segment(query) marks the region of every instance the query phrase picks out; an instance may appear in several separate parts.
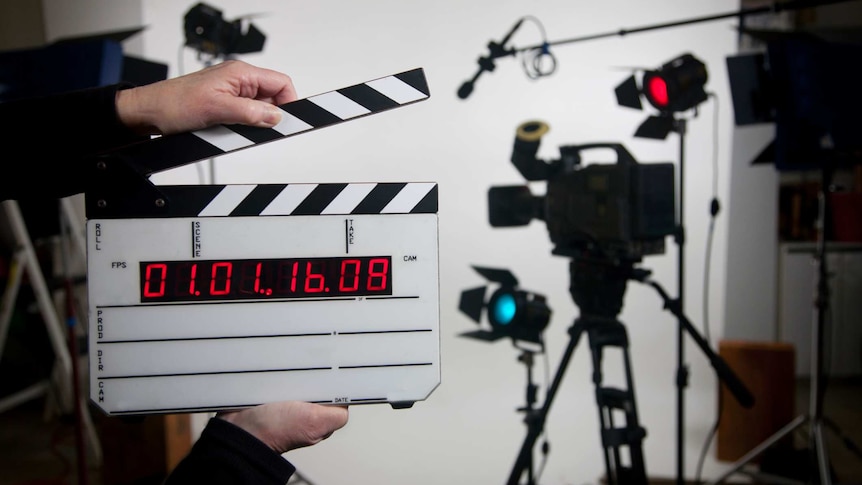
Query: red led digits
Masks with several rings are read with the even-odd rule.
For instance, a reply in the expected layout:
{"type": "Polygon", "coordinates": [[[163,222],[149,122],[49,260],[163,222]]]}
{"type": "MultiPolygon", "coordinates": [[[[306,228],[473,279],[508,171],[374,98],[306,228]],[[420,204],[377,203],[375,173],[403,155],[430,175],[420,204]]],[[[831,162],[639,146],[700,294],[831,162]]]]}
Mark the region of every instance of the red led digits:
{"type": "Polygon", "coordinates": [[[272,294],[272,288],[264,288],[261,286],[261,282],[263,263],[259,262],[255,266],[254,291],[255,294],[263,294],[268,295],[272,294]]]}
{"type": "Polygon", "coordinates": [[[272,294],[273,288],[267,285],[271,276],[268,272],[272,271],[272,265],[267,265],[260,261],[242,261],[240,265],[241,271],[238,291],[244,295],[259,296],[267,296],[272,294]]]}
{"type": "Polygon", "coordinates": [[[348,257],[314,258],[174,261],[140,262],[140,288],[141,302],[226,301],[233,300],[392,295],[391,256],[375,256],[371,257],[348,257]]]}
{"type": "Polygon", "coordinates": [[[143,271],[142,298],[158,298],[165,296],[165,281],[167,270],[167,265],[163,263],[152,263],[147,265],[145,271],[143,271]],[[156,286],[153,288],[154,282],[156,286]]]}
{"type": "Polygon", "coordinates": [[[310,261],[306,262],[305,284],[304,288],[306,293],[318,293],[326,290],[325,283],[325,278],[322,272],[325,267],[325,261],[318,260],[316,261],[310,261]]]}
{"type": "Polygon", "coordinates": [[[214,296],[230,295],[233,262],[217,262],[212,265],[210,281],[210,294],[214,296]]]}
{"type": "Polygon", "coordinates": [[[359,287],[359,272],[361,265],[361,261],[354,259],[346,259],[341,261],[339,284],[339,291],[348,292],[357,291],[359,287]]]}
{"type": "Polygon", "coordinates": [[[192,264],[190,268],[189,279],[189,288],[188,295],[199,295],[199,293],[195,287],[195,283],[197,275],[197,264],[192,264]]]}
{"type": "Polygon", "coordinates": [[[376,291],[385,289],[388,283],[389,265],[389,258],[372,258],[369,263],[369,276],[367,280],[367,289],[371,291],[376,291]]]}

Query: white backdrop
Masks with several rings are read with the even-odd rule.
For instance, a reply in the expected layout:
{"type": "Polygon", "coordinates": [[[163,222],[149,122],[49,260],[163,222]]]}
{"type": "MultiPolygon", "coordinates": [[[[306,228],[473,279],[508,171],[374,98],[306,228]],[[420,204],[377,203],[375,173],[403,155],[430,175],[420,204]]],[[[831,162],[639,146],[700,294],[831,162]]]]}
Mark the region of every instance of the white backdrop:
{"type": "MultiPolygon", "coordinates": [[[[629,74],[620,66],[655,67],[686,51],[706,62],[711,77],[706,87],[719,98],[702,105],[699,116],[690,122],[686,146],[686,314],[702,329],[704,252],[713,179],[712,160],[714,142],[719,146],[718,194],[725,203],[732,115],[724,57],[735,52],[734,22],[719,21],[564,45],[553,49],[559,64],[555,75],[536,81],[528,79],[515,58],[498,59],[496,71],[484,74],[466,101],[454,94],[462,82],[473,75],[490,39],[499,40],[520,17],[531,15],[542,21],[550,41],[732,11],[740,7],[734,0],[574,1],[475,0],[470,2],[385,0],[300,2],[295,0],[213,0],[207,4],[222,9],[227,20],[246,15],[268,37],[263,51],[240,59],[290,74],[301,98],[417,67],[424,67],[431,91],[430,101],[221,157],[214,165],[217,183],[432,181],[439,183],[442,385],[426,400],[405,411],[378,405],[352,406],[349,425],[319,445],[286,455],[316,485],[391,483],[505,483],[527,430],[517,409],[525,404],[526,372],[508,341],[490,345],[458,336],[476,325],[457,310],[460,291],[484,284],[470,264],[512,269],[524,288],[545,294],[554,312],[547,331],[547,363],[538,361],[534,373],[542,396],[568,342],[567,330],[578,313],[568,293],[568,260],[552,255],[547,232],[541,221],[522,228],[494,229],[487,222],[486,192],[489,186],[524,182],[509,161],[516,126],[536,117],[551,124],[538,155],[544,159],[557,158],[559,145],[607,141],[622,142],[640,162],[678,161],[679,139],[673,134],[665,142],[632,138],[636,127],[648,114],[617,106],[612,89],[629,74]],[[714,109],[719,108],[718,140],[714,140],[714,109]]],[[[675,461],[677,323],[653,290],[630,283],[621,317],[629,331],[640,418],[649,435],[643,444],[650,476],[674,477],[675,461]]],[[[551,451],[541,483],[559,485],[594,483],[604,473],[587,342],[581,340],[546,422],[551,451]]],[[[143,0],[143,55],[169,64],[171,77],[203,67],[193,51],[183,48],[182,18],[195,1],[143,0]]],[[[686,475],[692,478],[702,445],[714,421],[717,381],[701,351],[689,339],[685,357],[693,372],[686,394],[686,475]]],[[[725,220],[719,219],[715,238],[709,296],[709,315],[714,343],[722,329],[726,243],[725,220]]],[[[673,296],[677,293],[676,246],[669,240],[666,255],[647,257],[644,263],[673,296]]],[[[198,183],[200,171],[190,165],[154,176],[156,183],[198,183]]],[[[512,39],[515,46],[535,45],[540,39],[536,25],[526,21],[512,39]]],[[[610,353],[604,366],[607,382],[621,381],[620,358],[610,353]]],[[[613,161],[611,153],[588,153],[587,163],[613,161]]],[[[710,453],[704,474],[714,476],[722,467],[710,453]]],[[[542,183],[532,185],[537,194],[543,193],[542,183]]]]}

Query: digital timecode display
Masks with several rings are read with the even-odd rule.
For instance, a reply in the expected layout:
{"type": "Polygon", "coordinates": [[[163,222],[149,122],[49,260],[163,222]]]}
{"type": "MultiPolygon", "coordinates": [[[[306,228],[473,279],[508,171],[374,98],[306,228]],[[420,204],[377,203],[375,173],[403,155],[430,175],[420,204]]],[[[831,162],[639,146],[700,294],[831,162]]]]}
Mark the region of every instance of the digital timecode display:
{"type": "Polygon", "coordinates": [[[347,257],[268,259],[208,260],[140,262],[140,294],[142,303],[195,301],[281,299],[290,298],[392,295],[391,256],[375,256],[371,257],[347,257]]]}

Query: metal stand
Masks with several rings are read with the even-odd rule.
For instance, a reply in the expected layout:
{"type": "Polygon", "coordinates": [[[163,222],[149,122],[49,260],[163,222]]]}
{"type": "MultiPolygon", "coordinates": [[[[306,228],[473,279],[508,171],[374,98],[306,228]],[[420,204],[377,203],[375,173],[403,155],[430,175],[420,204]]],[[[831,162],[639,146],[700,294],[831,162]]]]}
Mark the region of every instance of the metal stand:
{"type": "MultiPolygon", "coordinates": [[[[687,131],[687,120],[683,118],[678,118],[672,113],[665,113],[660,116],[668,121],[671,131],[677,134],[679,139],[679,156],[678,169],[679,177],[676,184],[677,216],[677,225],[674,240],[677,247],[677,298],[673,303],[679,310],[679,314],[684,314],[685,274],[685,246],[686,242],[685,225],[685,142],[687,131]]],[[[685,479],[685,391],[689,383],[689,370],[685,360],[685,323],[680,315],[675,313],[679,320],[676,343],[677,347],[677,359],[675,380],[676,392],[676,485],[684,485],[685,479]]],[[[653,134],[647,134],[639,129],[635,136],[654,138],[653,134]]]]}
{"type": "Polygon", "coordinates": [[[57,403],[61,411],[68,412],[73,406],[71,382],[72,370],[72,357],[67,346],[64,328],[56,311],[52,297],[42,271],[19,206],[16,200],[6,200],[3,204],[17,246],[10,269],[9,281],[4,292],[0,324],[0,353],[5,346],[5,341],[11,322],[11,318],[23,276],[27,274],[43,319],[55,358],[54,369],[52,375],[54,382],[47,381],[36,384],[0,400],[0,412],[10,409],[53,389],[56,393],[57,403]]]}
{"type": "MultiPolygon", "coordinates": [[[[678,169],[679,177],[676,183],[677,223],[674,239],[677,249],[677,298],[674,304],[678,307],[680,312],[684,314],[685,272],[685,245],[686,241],[685,226],[685,141],[687,130],[687,118],[677,118],[673,112],[667,112],[651,119],[669,127],[669,131],[677,134],[679,138],[679,156],[678,169]]],[[[676,390],[676,484],[681,485],[685,484],[685,390],[688,386],[689,380],[689,371],[685,359],[685,334],[684,323],[680,317],[677,334],[677,360],[675,380],[676,390]]],[[[663,139],[669,132],[658,134],[653,132],[654,127],[650,128],[645,122],[635,133],[636,137],[663,139]]]]}
{"type": "Polygon", "coordinates": [[[603,449],[608,484],[647,484],[642,448],[642,443],[647,431],[639,425],[629,357],[626,327],[615,318],[621,310],[626,285],[631,273],[630,265],[620,265],[602,260],[573,259],[570,265],[571,295],[582,312],[569,330],[570,340],[542,407],[536,410],[527,409],[528,432],[508,480],[508,485],[517,485],[525,471],[529,471],[528,484],[533,485],[532,466],[533,446],[542,433],[549,410],[581,335],[586,332],[589,339],[593,365],[593,380],[601,427],[600,433],[603,449]],[[626,389],[604,386],[601,366],[605,347],[619,348],[623,353],[626,389]],[[625,423],[617,424],[614,419],[622,413],[625,423]],[[628,452],[629,464],[623,463],[624,447],[628,452]]]}
{"type": "MultiPolygon", "coordinates": [[[[811,350],[811,385],[809,393],[809,412],[797,417],[736,462],[731,469],[710,484],[720,483],[736,473],[743,473],[776,483],[809,483],[830,485],[833,479],[823,433],[824,425],[836,431],[836,426],[823,415],[823,403],[825,392],[822,382],[824,378],[823,343],[825,321],[828,310],[829,300],[828,274],[826,252],[826,224],[830,221],[829,192],[832,181],[832,168],[824,164],[821,176],[821,186],[818,194],[819,204],[819,224],[816,257],[818,272],[817,292],[815,302],[816,318],[812,327],[811,350]],[[810,464],[807,482],[798,481],[751,472],[743,472],[743,468],[762,453],[779,442],[786,436],[805,424],[809,425],[808,447],[810,464]]],[[[859,451],[852,443],[848,443],[848,447],[859,451]]]]}
{"type": "MultiPolygon", "coordinates": [[[[4,412],[43,395],[49,395],[46,407],[54,406],[59,413],[71,413],[74,409],[77,424],[88,436],[95,462],[101,465],[102,455],[97,433],[86,408],[87,398],[78,394],[77,356],[71,352],[66,340],[74,337],[73,332],[65,332],[43,273],[17,200],[6,200],[3,204],[17,247],[10,267],[9,278],[3,295],[0,313],[0,356],[4,349],[15,304],[24,274],[28,276],[28,282],[32,286],[54,355],[54,366],[51,377],[10,395],[0,399],[0,412],[4,412]]],[[[77,223],[71,201],[63,198],[60,202],[62,227],[71,228],[69,236],[86,256],[82,232],[75,233],[75,228],[81,228],[77,223]]],[[[79,453],[83,453],[83,446],[79,439],[79,453]]],[[[77,348],[72,340],[71,347],[77,348]]],[[[68,251],[64,257],[69,257],[68,251]]]]}
{"type": "MultiPolygon", "coordinates": [[[[683,119],[674,119],[673,130],[679,137],[679,162],[678,205],[679,209],[677,233],[675,239],[678,249],[678,295],[677,302],[680,312],[684,312],[685,264],[685,222],[684,218],[685,154],[685,137],[687,129],[687,121],[683,119]]],[[[681,321],[677,333],[677,372],[676,376],[677,400],[676,446],[677,458],[677,474],[676,481],[677,485],[683,485],[685,481],[684,451],[685,433],[685,399],[684,395],[689,379],[689,371],[684,359],[685,341],[685,330],[681,321]]]]}
{"type": "MultiPolygon", "coordinates": [[[[518,409],[519,412],[523,412],[526,417],[525,422],[529,424],[535,422],[532,418],[536,411],[535,407],[538,387],[534,382],[533,376],[534,352],[526,349],[522,349],[522,353],[518,356],[518,361],[524,364],[526,368],[527,382],[525,397],[526,401],[525,406],[518,409]]],[[[531,453],[525,457],[526,461],[523,465],[527,475],[527,484],[535,484],[536,473],[535,470],[533,454],[531,453]]],[[[541,435],[542,430],[540,429],[536,439],[541,435]]]]}

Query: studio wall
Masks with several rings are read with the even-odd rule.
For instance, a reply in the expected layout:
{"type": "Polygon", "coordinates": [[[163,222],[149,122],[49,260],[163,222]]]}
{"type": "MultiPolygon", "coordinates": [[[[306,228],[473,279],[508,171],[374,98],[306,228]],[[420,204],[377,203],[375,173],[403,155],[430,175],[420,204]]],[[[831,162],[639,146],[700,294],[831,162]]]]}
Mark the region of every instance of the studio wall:
{"type": "MultiPolygon", "coordinates": [[[[318,485],[344,483],[503,483],[508,476],[526,432],[520,407],[525,405],[526,372],[510,342],[483,343],[459,336],[476,325],[457,309],[460,291],[484,283],[469,265],[509,268],[526,288],[546,295],[554,314],[545,334],[547,349],[534,368],[542,397],[568,343],[567,330],[579,313],[569,294],[568,259],[552,255],[547,229],[538,220],[523,228],[492,228],[488,223],[486,195],[489,186],[526,183],[509,161],[517,125],[536,118],[551,125],[538,154],[543,159],[558,158],[560,145],[620,141],[640,162],[679,162],[680,138],[673,134],[663,141],[633,138],[634,131],[649,113],[617,106],[613,89],[636,68],[654,68],[687,51],[704,61],[710,74],[706,89],[715,95],[690,116],[685,142],[686,312],[702,334],[707,297],[709,333],[715,346],[723,331],[728,220],[721,214],[715,226],[708,293],[704,294],[705,253],[714,180],[720,200],[727,201],[733,116],[724,57],[735,53],[737,36],[731,19],[562,45],[552,49],[558,64],[554,74],[537,80],[527,78],[517,57],[498,59],[495,71],[483,74],[467,100],[456,97],[457,88],[473,74],[489,40],[500,40],[518,19],[530,16],[510,40],[518,47],[541,43],[539,22],[551,41],[732,11],[739,5],[731,0],[688,2],[680,0],[586,2],[582,1],[368,1],[225,0],[210,2],[230,19],[246,15],[267,37],[263,52],[239,56],[243,61],[289,73],[301,98],[417,67],[424,67],[431,92],[429,101],[247,150],[155,175],[155,183],[243,183],[433,181],[439,183],[439,239],[442,384],[428,399],[402,411],[383,405],[352,406],[349,425],[319,445],[286,454],[307,479],[318,485]]],[[[630,282],[620,317],[629,331],[640,420],[648,433],[644,444],[647,472],[654,477],[675,477],[677,322],[652,288],[630,282]]],[[[550,484],[595,483],[604,472],[587,343],[579,343],[546,423],[550,451],[541,481],[550,484]]],[[[108,30],[136,24],[147,27],[129,48],[150,59],[169,64],[172,77],[205,67],[206,61],[184,46],[182,18],[195,2],[152,0],[133,2],[117,15],[89,15],[113,2],[78,2],[79,28],[95,30],[94,22],[108,30]]],[[[688,338],[685,353],[691,374],[686,394],[685,447],[686,476],[693,477],[702,446],[715,421],[717,380],[703,353],[688,338]]],[[[677,251],[669,238],[666,254],[646,257],[642,263],[671,294],[677,294],[677,251]]],[[[603,368],[607,382],[620,382],[623,373],[618,354],[609,354],[603,368]]],[[[708,478],[725,467],[708,454],[704,474],[708,478]]],[[[597,150],[585,163],[611,163],[613,154],[597,150]]],[[[48,10],[74,16],[61,2],[45,2],[48,10]]],[[[542,182],[529,185],[539,195],[544,189],[542,182]]],[[[537,446],[536,464],[544,464],[537,446]]],[[[48,32],[60,29],[53,19],[48,32]]]]}

